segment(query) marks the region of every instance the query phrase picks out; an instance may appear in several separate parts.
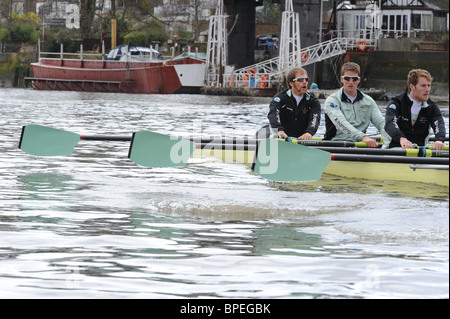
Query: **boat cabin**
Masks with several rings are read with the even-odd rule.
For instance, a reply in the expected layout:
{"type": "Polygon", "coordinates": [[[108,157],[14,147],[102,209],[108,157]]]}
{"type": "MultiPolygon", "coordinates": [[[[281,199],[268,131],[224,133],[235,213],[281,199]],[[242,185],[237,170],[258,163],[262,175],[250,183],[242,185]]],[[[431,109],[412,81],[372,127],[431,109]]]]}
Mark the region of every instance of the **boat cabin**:
{"type": "Polygon", "coordinates": [[[163,55],[159,52],[151,47],[146,46],[134,45],[120,45],[111,50],[107,56],[107,60],[125,61],[132,62],[151,62],[164,61],[163,55]]]}

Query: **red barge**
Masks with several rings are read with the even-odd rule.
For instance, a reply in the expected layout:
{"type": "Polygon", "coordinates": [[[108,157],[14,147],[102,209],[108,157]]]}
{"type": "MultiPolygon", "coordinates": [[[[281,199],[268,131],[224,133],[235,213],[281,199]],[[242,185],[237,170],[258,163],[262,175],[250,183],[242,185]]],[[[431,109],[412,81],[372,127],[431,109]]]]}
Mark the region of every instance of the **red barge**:
{"type": "Polygon", "coordinates": [[[122,45],[112,50],[106,59],[98,60],[85,60],[81,49],[81,59],[64,59],[62,52],[60,58],[39,58],[39,62],[29,64],[34,75],[25,79],[31,81],[34,89],[41,90],[63,90],[72,91],[105,92],[137,93],[146,94],[200,93],[205,84],[206,61],[191,56],[175,58],[165,61],[160,53],[150,47],[122,45]]]}

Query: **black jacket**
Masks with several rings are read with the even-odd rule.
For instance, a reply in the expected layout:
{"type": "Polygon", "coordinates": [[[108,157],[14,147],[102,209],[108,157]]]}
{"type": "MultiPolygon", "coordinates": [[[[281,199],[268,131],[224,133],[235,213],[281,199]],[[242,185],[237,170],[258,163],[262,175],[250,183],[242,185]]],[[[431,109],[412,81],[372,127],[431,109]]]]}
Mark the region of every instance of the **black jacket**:
{"type": "Polygon", "coordinates": [[[429,99],[427,102],[428,106],[421,108],[414,127],[411,122],[411,110],[412,102],[409,98],[407,93],[405,92],[391,99],[386,110],[386,120],[385,131],[393,138],[389,146],[390,147],[400,147],[400,138],[405,137],[410,141],[420,146],[423,146],[428,135],[430,126],[434,130],[436,140],[444,142],[446,134],[445,123],[440,110],[436,103],[429,99]]]}
{"type": "Polygon", "coordinates": [[[270,126],[275,130],[282,130],[289,136],[294,137],[298,137],[308,132],[313,136],[316,132],[320,123],[321,106],[319,100],[307,92],[304,95],[301,101],[298,105],[290,89],[279,92],[273,99],[270,104],[270,109],[268,115],[270,126]]]}

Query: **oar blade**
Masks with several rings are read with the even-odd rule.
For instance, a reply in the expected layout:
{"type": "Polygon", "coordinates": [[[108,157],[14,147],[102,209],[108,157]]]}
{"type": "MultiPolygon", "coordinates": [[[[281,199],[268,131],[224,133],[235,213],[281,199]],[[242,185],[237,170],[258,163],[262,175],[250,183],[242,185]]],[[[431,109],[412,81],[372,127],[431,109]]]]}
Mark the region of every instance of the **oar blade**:
{"type": "Polygon", "coordinates": [[[331,160],[331,154],[320,150],[275,139],[268,139],[260,141],[257,153],[253,167],[254,172],[263,177],[272,181],[287,182],[315,181],[320,180],[324,170],[331,160]]]}
{"type": "Polygon", "coordinates": [[[149,131],[140,131],[133,134],[128,157],[134,162],[139,165],[147,167],[174,167],[185,166],[190,157],[195,149],[195,143],[181,138],[177,138],[149,131]]]}
{"type": "Polygon", "coordinates": [[[75,133],[57,129],[39,125],[28,125],[23,127],[19,147],[21,149],[28,154],[40,156],[61,156],[70,155],[77,144],[80,140],[80,135],[75,133]]]}

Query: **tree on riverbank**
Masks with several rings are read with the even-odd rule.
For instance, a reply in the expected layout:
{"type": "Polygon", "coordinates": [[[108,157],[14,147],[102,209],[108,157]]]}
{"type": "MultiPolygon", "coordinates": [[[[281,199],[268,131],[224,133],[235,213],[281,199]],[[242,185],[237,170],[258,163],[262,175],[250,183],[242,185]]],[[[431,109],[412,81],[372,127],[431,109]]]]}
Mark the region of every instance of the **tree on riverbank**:
{"type": "Polygon", "coordinates": [[[28,12],[28,13],[17,15],[13,14],[12,18],[8,24],[9,28],[0,28],[0,42],[5,43],[3,42],[10,41],[16,43],[36,43],[39,37],[39,20],[34,13],[28,12]]]}

